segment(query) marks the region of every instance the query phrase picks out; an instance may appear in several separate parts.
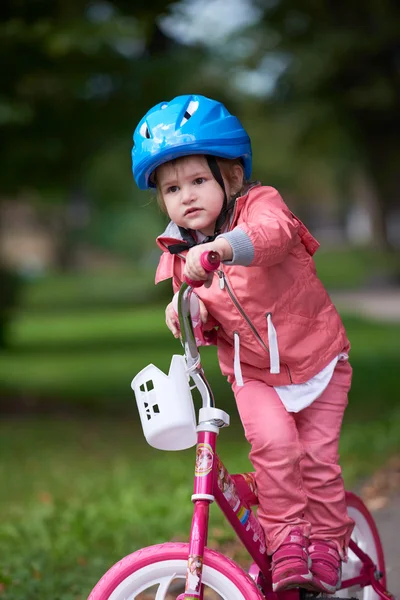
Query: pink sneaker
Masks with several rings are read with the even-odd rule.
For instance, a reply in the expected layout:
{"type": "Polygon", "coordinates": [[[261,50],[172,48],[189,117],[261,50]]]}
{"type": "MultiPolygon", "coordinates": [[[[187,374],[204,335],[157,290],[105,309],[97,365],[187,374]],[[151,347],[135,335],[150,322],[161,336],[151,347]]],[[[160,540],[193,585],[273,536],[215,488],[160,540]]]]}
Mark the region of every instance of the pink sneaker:
{"type": "Polygon", "coordinates": [[[272,554],[272,580],[274,592],[297,587],[309,588],[312,584],[312,575],[309,568],[311,564],[307,551],[308,541],[299,529],[293,529],[276,551],[272,554]]]}
{"type": "Polygon", "coordinates": [[[314,540],[309,547],[309,554],[312,562],[311,569],[314,585],[318,590],[333,594],[340,587],[341,579],[341,559],[336,546],[333,542],[314,540]]]}

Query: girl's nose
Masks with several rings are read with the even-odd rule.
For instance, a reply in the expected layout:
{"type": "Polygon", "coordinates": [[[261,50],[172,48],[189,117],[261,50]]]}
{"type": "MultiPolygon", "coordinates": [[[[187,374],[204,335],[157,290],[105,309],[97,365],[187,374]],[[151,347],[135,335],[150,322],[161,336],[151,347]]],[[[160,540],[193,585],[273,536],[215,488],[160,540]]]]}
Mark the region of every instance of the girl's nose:
{"type": "Polygon", "coordinates": [[[184,204],[188,204],[192,203],[195,199],[196,198],[196,194],[194,189],[193,186],[187,186],[189,187],[184,187],[182,191],[182,201],[184,204]]]}

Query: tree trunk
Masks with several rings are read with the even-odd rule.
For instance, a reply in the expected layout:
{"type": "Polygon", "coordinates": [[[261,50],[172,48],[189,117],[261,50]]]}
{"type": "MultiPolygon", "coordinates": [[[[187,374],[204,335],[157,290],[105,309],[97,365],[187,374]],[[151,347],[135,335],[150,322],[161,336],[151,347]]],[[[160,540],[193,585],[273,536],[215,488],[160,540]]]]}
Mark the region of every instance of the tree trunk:
{"type": "MultiPolygon", "coordinates": [[[[17,305],[21,287],[21,280],[17,273],[9,268],[1,255],[0,257],[0,336],[0,350],[6,349],[9,344],[9,328],[13,315],[14,310],[17,305]]],[[[2,234],[2,215],[1,202],[0,205],[0,238],[2,234]]]]}
{"type": "MultiPolygon", "coordinates": [[[[381,235],[381,245],[388,250],[396,254],[400,254],[400,243],[395,243],[394,239],[389,237],[388,226],[400,209],[400,173],[399,169],[400,159],[400,148],[398,144],[398,116],[390,111],[385,115],[368,113],[358,116],[359,125],[363,136],[363,151],[365,158],[367,173],[375,189],[378,209],[377,216],[376,231],[381,235]]],[[[396,239],[400,240],[400,230],[396,239]]]]}

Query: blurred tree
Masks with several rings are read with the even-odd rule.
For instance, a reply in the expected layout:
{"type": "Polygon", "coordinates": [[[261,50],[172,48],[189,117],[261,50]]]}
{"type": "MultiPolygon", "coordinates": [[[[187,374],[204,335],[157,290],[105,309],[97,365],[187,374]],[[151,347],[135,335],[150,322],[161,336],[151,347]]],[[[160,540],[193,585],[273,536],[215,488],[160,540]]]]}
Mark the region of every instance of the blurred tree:
{"type": "Polygon", "coordinates": [[[0,53],[3,69],[0,115],[3,132],[1,143],[3,175],[2,180],[3,191],[13,191],[26,187],[76,187],[88,158],[101,147],[123,135],[128,137],[138,117],[150,103],[160,97],[161,90],[173,85],[175,70],[169,60],[168,51],[173,45],[160,30],[157,23],[157,16],[165,10],[169,3],[165,0],[153,1],[140,9],[127,2],[95,2],[88,4],[76,1],[51,2],[47,0],[9,0],[2,3],[0,9],[0,53]]]}
{"type": "Polygon", "coordinates": [[[0,300],[0,351],[5,348],[6,348],[9,342],[9,325],[11,321],[13,312],[16,308],[21,284],[21,280],[18,275],[7,266],[0,263],[0,287],[1,291],[0,300]]]}
{"type": "Polygon", "coordinates": [[[342,146],[343,153],[355,151],[361,159],[375,189],[380,209],[380,218],[376,224],[377,241],[389,246],[387,227],[392,210],[399,208],[400,186],[399,166],[400,158],[399,132],[400,82],[399,71],[400,49],[400,5],[394,0],[371,0],[363,4],[355,0],[322,0],[318,3],[311,0],[255,0],[254,4],[263,11],[263,17],[252,30],[253,50],[246,59],[248,65],[269,71],[269,76],[276,74],[276,83],[272,92],[273,102],[283,110],[297,109],[303,120],[301,127],[304,134],[297,139],[303,150],[311,138],[315,146],[335,127],[344,130],[352,150],[342,146]]]}
{"type": "MultiPolygon", "coordinates": [[[[102,1],[87,3],[66,0],[55,3],[45,0],[9,0],[2,3],[0,9],[0,56],[3,67],[2,92],[0,107],[2,170],[2,192],[11,194],[26,189],[44,190],[69,205],[58,225],[59,264],[67,268],[71,259],[71,246],[77,236],[71,234],[77,224],[75,217],[84,211],[84,204],[88,202],[84,181],[89,162],[95,154],[125,139],[126,170],[130,172],[131,133],[139,118],[151,104],[174,93],[177,82],[181,79],[179,65],[187,59],[177,48],[178,44],[170,40],[160,29],[157,19],[171,4],[166,0],[154,0],[141,7],[123,0],[112,2],[102,1]]],[[[108,201],[115,204],[117,197],[110,197],[108,201]]]]}
{"type": "Polygon", "coordinates": [[[255,172],[288,192],[295,192],[298,202],[303,198],[327,196],[331,192],[333,181],[336,194],[337,217],[343,221],[349,209],[348,198],[354,196],[355,175],[361,172],[373,191],[368,195],[376,198],[378,206],[371,211],[375,214],[375,242],[389,248],[388,226],[393,210],[399,207],[399,182],[398,169],[400,147],[397,141],[399,94],[399,5],[393,0],[371,0],[361,6],[357,0],[322,0],[316,3],[311,0],[233,0],[225,4],[222,0],[182,0],[172,6],[171,16],[164,20],[169,34],[184,40],[189,49],[202,46],[208,54],[208,60],[200,63],[204,90],[213,92],[243,119],[252,137],[255,172]]]}
{"type": "MultiPolygon", "coordinates": [[[[153,0],[143,5],[122,0],[110,1],[102,0],[86,3],[75,0],[61,0],[55,3],[48,0],[4,0],[0,6],[0,58],[2,66],[2,91],[0,97],[0,111],[2,171],[0,196],[10,196],[29,190],[36,190],[68,205],[58,231],[60,265],[67,268],[70,264],[77,222],[75,216],[84,213],[88,201],[84,183],[88,163],[96,153],[125,139],[126,167],[130,172],[131,133],[139,118],[151,104],[174,93],[176,82],[181,79],[179,64],[187,58],[160,29],[158,17],[166,11],[170,3],[166,0],[153,0]]],[[[10,290],[0,303],[0,330],[8,319],[15,289],[10,274],[3,269],[0,273],[0,284],[10,290]]],[[[114,203],[117,198],[110,196],[107,202],[114,203]]]]}

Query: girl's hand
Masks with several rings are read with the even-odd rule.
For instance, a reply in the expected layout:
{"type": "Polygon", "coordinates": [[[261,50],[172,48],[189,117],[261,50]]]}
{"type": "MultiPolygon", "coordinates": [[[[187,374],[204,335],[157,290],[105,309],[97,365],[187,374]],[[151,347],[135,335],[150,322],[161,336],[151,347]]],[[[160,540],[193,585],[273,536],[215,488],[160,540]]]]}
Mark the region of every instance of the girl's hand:
{"type": "Polygon", "coordinates": [[[206,272],[201,265],[200,256],[205,252],[213,251],[218,252],[222,261],[227,260],[231,260],[233,256],[233,251],[228,241],[223,238],[218,238],[212,242],[201,244],[190,249],[189,250],[186,256],[186,261],[183,273],[187,278],[194,281],[201,280],[205,281],[209,279],[211,283],[212,274],[206,272]]]}
{"type": "MultiPolygon", "coordinates": [[[[166,323],[168,327],[174,336],[176,338],[180,337],[180,327],[178,315],[175,310],[172,302],[167,305],[165,312],[166,319],[166,323]]],[[[199,299],[200,317],[203,324],[206,324],[208,320],[208,313],[207,309],[205,305],[201,299],[199,299]]]]}
{"type": "Polygon", "coordinates": [[[202,323],[205,324],[207,323],[208,319],[208,311],[203,301],[199,298],[200,318],[202,323]]]}
{"type": "Polygon", "coordinates": [[[180,338],[180,326],[178,316],[173,306],[172,302],[167,305],[165,312],[166,322],[167,326],[173,334],[175,338],[180,338]]]}

